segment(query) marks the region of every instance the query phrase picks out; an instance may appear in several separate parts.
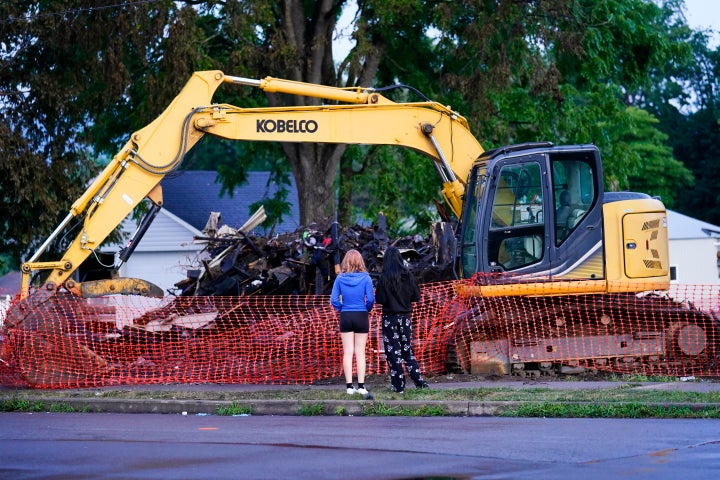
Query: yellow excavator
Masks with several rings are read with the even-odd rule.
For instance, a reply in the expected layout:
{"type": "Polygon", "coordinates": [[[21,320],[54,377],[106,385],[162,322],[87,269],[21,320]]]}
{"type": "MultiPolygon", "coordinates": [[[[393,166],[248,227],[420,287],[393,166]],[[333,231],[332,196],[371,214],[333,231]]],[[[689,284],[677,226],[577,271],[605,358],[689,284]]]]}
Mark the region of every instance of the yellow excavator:
{"type": "MultiPolygon", "coordinates": [[[[393,145],[411,148],[426,155],[434,163],[442,183],[442,196],[458,219],[456,272],[464,281],[458,283],[457,298],[472,300],[476,306],[456,313],[466,325],[487,320],[482,314],[468,315],[477,305],[492,298],[523,297],[528,299],[664,291],[669,285],[667,210],[659,199],[642,194],[604,192],[600,153],[594,145],[557,146],[547,143],[512,145],[485,152],[471,132],[465,118],[450,108],[431,101],[398,104],[371,88],[339,88],[271,78],[258,80],[226,75],[219,71],[196,71],[177,97],[155,121],[135,132],[83,195],[73,203],[68,214],[37,252],[22,266],[22,298],[8,313],[7,326],[42,328],[40,315],[28,313],[49,311],[57,292],[69,292],[81,298],[114,294],[162,295],[160,288],[140,279],[119,278],[80,283],[72,278],[79,266],[146,197],[153,205],[119,260],[125,262],[162,205],[161,180],[179,167],[185,155],[205,134],[233,140],[393,145]],[[319,98],[332,103],[318,106],[245,108],[211,102],[216,89],[225,83],[259,88],[264,91],[319,98]],[[38,260],[50,244],[75,219],[82,219],[82,227],[61,259],[49,262],[38,260]],[[31,275],[41,271],[47,272],[43,285],[30,289],[31,275]]],[[[704,361],[715,355],[709,339],[715,336],[713,323],[690,320],[669,324],[636,348],[656,358],[672,350],[704,361]]],[[[548,359],[523,358],[512,353],[506,338],[498,354],[486,355],[474,365],[460,366],[465,370],[510,372],[556,368],[568,360],[557,347],[548,347],[548,359]]],[[[597,358],[622,357],[624,339],[602,333],[609,346],[600,348],[597,358]]],[[[456,344],[468,350],[473,348],[470,340],[456,344]]],[[[631,351],[626,354],[636,358],[639,352],[631,351]]],[[[597,314],[598,325],[606,321],[597,314]]]]}

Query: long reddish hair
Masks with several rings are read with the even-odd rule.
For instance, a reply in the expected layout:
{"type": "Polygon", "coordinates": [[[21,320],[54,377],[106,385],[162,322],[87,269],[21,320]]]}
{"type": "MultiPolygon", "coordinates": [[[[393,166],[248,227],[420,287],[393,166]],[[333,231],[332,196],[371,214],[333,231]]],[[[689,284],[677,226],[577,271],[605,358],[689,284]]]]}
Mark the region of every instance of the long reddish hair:
{"type": "Polygon", "coordinates": [[[366,272],[366,267],[362,256],[358,250],[350,249],[345,255],[341,263],[341,270],[343,273],[366,272]]]}

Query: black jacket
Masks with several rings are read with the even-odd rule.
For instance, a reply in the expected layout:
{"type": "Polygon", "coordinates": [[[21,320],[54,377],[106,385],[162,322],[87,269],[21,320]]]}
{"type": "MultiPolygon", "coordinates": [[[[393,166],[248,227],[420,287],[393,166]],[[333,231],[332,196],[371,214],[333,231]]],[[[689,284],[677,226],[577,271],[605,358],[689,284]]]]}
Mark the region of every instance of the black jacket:
{"type": "Polygon", "coordinates": [[[413,275],[408,272],[402,274],[398,292],[393,287],[387,283],[381,274],[376,289],[375,301],[382,305],[383,314],[410,314],[412,309],[412,302],[416,302],[420,300],[420,291],[413,275]]]}

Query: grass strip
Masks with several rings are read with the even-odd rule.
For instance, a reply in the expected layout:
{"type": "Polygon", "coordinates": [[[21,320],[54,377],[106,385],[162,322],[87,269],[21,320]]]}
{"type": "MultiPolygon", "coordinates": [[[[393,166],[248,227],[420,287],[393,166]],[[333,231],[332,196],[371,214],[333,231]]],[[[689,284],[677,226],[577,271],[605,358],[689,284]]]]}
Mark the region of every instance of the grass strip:
{"type": "Polygon", "coordinates": [[[383,402],[370,402],[362,407],[362,414],[368,416],[421,416],[425,417],[430,416],[445,416],[445,411],[442,405],[421,405],[416,407],[400,406],[390,406],[383,402]]]}
{"type": "Polygon", "coordinates": [[[572,404],[550,403],[535,403],[525,404],[506,410],[502,416],[511,417],[573,418],[631,418],[635,419],[648,418],[688,419],[692,418],[713,419],[720,419],[720,407],[713,406],[694,408],[688,406],[643,404],[630,402],[631,403],[607,404],[572,404]]]}
{"type": "Polygon", "coordinates": [[[63,413],[84,412],[89,411],[86,409],[78,410],[71,405],[65,402],[55,403],[49,403],[42,401],[30,401],[23,399],[0,400],[0,412],[44,412],[63,413]]]}

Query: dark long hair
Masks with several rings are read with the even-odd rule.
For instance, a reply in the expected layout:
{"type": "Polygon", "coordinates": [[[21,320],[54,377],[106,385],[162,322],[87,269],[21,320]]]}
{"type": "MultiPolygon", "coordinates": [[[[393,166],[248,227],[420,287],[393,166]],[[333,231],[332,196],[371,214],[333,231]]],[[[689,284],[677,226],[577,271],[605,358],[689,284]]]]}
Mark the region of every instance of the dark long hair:
{"type": "Polygon", "coordinates": [[[383,259],[383,264],[381,276],[388,287],[395,292],[399,291],[402,276],[407,270],[400,252],[397,247],[389,247],[385,252],[383,259]]]}

